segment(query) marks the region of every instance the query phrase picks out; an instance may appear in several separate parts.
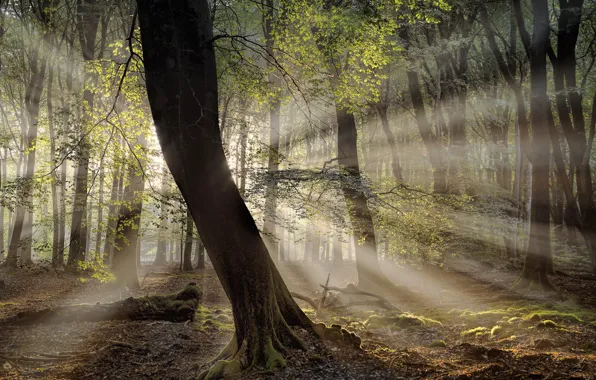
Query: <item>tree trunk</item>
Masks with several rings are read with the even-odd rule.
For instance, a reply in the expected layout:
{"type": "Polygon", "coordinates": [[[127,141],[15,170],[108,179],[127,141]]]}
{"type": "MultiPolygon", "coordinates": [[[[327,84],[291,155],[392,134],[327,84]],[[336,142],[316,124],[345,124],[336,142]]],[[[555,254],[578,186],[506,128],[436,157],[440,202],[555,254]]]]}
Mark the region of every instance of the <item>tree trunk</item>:
{"type": "Polygon", "coordinates": [[[118,199],[120,178],[123,177],[123,164],[116,164],[113,169],[112,176],[112,183],[108,213],[103,254],[103,260],[105,265],[111,265],[111,256],[113,252],[113,246],[114,236],[116,235],[117,219],[118,219],[116,206],[118,199]]]}
{"type": "Polygon", "coordinates": [[[196,269],[205,269],[205,248],[201,240],[199,240],[197,246],[197,256],[198,256],[196,269]]]}
{"type": "Polygon", "coordinates": [[[155,260],[153,265],[163,265],[167,264],[167,248],[166,233],[168,222],[168,207],[167,203],[163,199],[168,195],[168,191],[169,187],[167,181],[168,177],[167,176],[168,171],[167,166],[162,164],[162,178],[161,191],[162,201],[160,205],[160,222],[158,236],[158,240],[155,260]]]}
{"type": "MultiPolygon", "coordinates": [[[[59,266],[63,264],[59,261],[60,237],[60,217],[59,210],[60,206],[58,196],[58,177],[55,171],[52,173],[51,188],[52,214],[53,227],[52,232],[52,262],[54,266],[59,266]]],[[[47,113],[50,138],[50,161],[53,167],[56,160],[56,137],[54,121],[53,96],[53,89],[54,67],[51,65],[49,69],[47,89],[47,113]]]]}
{"type": "Polygon", "coordinates": [[[193,222],[192,217],[189,210],[187,209],[186,235],[183,257],[183,271],[193,271],[192,258],[192,252],[193,232],[194,226],[193,222]]]}
{"type": "MultiPolygon", "coordinates": [[[[140,244],[139,233],[139,229],[142,210],[142,199],[144,188],[144,177],[142,171],[135,165],[130,165],[128,171],[128,184],[124,190],[123,203],[120,208],[116,231],[115,248],[112,260],[112,267],[118,283],[125,285],[131,289],[138,288],[137,259],[137,244],[140,244]]],[[[145,134],[141,133],[138,138],[138,145],[143,148],[146,148],[145,134]]]]}
{"type": "Polygon", "coordinates": [[[97,207],[97,226],[95,246],[95,253],[97,260],[101,260],[102,257],[101,252],[101,241],[103,225],[103,220],[104,186],[105,177],[104,166],[104,160],[103,155],[100,160],[99,189],[99,195],[97,207]]]}
{"type": "MultiPolygon", "coordinates": [[[[68,265],[74,267],[80,262],[85,260],[85,252],[87,244],[87,225],[85,220],[87,213],[88,171],[90,156],[90,142],[86,136],[87,129],[92,121],[92,114],[94,103],[94,93],[85,87],[83,95],[82,127],[80,131],[81,139],[78,149],[77,168],[75,175],[75,191],[71,225],[68,265]]],[[[100,19],[102,3],[97,0],[89,0],[77,3],[77,28],[84,62],[94,61],[96,36],[100,19]]],[[[94,78],[92,74],[85,72],[83,81],[84,85],[88,83],[94,78]]]]}
{"type": "MultiPolygon", "coordinates": [[[[265,217],[263,229],[264,241],[274,261],[278,260],[277,256],[279,243],[283,244],[283,241],[279,242],[277,238],[276,217],[277,208],[276,187],[276,182],[271,176],[267,188],[265,204],[265,217]]],[[[270,175],[279,169],[280,143],[280,115],[281,103],[277,93],[272,101],[270,112],[269,150],[268,163],[268,172],[270,175]]],[[[269,4],[267,16],[263,18],[266,43],[266,48],[268,56],[275,60],[273,28],[274,14],[273,0],[267,0],[267,4],[269,4]]],[[[268,58],[267,62],[270,70],[268,80],[275,91],[280,87],[280,83],[279,79],[273,70],[275,69],[268,58]]],[[[283,249],[279,252],[283,256],[283,249]]]]}
{"type": "Polygon", "coordinates": [[[384,132],[388,142],[390,148],[392,161],[392,173],[395,179],[400,182],[404,182],[403,181],[402,171],[399,158],[397,145],[392,131],[390,127],[387,115],[387,106],[378,106],[377,109],[381,120],[382,128],[384,132]]]}
{"type": "Polygon", "coordinates": [[[546,274],[552,270],[552,257],[550,241],[550,211],[549,186],[550,144],[548,128],[548,111],[546,55],[549,33],[548,4],[546,0],[532,0],[532,5],[534,17],[533,36],[530,64],[532,97],[531,106],[532,140],[532,190],[529,243],[524,266],[518,285],[521,287],[536,284],[545,289],[553,289],[546,274]]]}
{"type": "Polygon", "coordinates": [[[356,247],[356,265],[358,273],[358,285],[363,289],[392,286],[391,282],[387,278],[382,271],[378,262],[373,220],[363,188],[354,188],[354,185],[358,187],[364,186],[361,177],[358,159],[357,144],[357,133],[354,115],[345,109],[336,105],[336,111],[338,127],[338,142],[337,151],[339,167],[345,171],[350,179],[349,181],[342,181],[341,186],[347,206],[355,238],[359,243],[356,247]]]}
{"type": "MultiPolygon", "coordinates": [[[[25,224],[25,234],[30,227],[25,221],[26,205],[32,203],[32,183],[35,170],[36,156],[36,142],[38,131],[38,120],[41,97],[47,62],[47,57],[41,59],[39,68],[38,65],[38,58],[39,50],[36,50],[30,58],[31,78],[27,86],[25,97],[25,101],[29,122],[29,129],[25,140],[24,149],[30,149],[25,159],[26,168],[24,173],[26,181],[25,187],[23,192],[25,205],[22,204],[16,207],[14,223],[7,257],[5,264],[10,267],[15,267],[17,264],[18,251],[23,248],[21,238],[23,235],[23,228],[25,224]]],[[[49,44],[49,34],[45,34],[43,42],[49,44]]],[[[29,257],[25,257],[25,261],[31,261],[30,252],[29,250],[29,257]]]]}
{"type": "Polygon", "coordinates": [[[272,369],[286,366],[280,352],[286,346],[303,346],[288,326],[310,327],[311,323],[292,298],[270,257],[259,231],[234,182],[223,150],[218,121],[217,79],[209,8],[207,0],[193,1],[138,0],[138,6],[148,95],[159,140],[165,159],[190,210],[197,228],[225,292],[231,302],[236,331],[230,343],[217,359],[232,359],[216,363],[206,375],[210,380],[237,373],[246,365],[257,365],[272,369]]]}
{"type": "Polygon", "coordinates": [[[440,194],[447,192],[447,168],[441,153],[441,148],[437,138],[433,133],[428,119],[426,113],[419,82],[418,75],[415,71],[409,70],[407,74],[408,80],[408,86],[412,102],[415,112],[418,128],[422,139],[427,149],[430,161],[433,168],[433,180],[434,192],[440,194]]]}

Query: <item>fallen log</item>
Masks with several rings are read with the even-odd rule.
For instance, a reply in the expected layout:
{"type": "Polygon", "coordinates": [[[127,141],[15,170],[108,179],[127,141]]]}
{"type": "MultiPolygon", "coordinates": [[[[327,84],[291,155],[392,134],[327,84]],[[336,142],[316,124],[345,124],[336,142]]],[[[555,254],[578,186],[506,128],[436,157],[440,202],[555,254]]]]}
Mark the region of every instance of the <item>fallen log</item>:
{"type": "Polygon", "coordinates": [[[108,304],[82,305],[65,306],[37,311],[29,311],[21,312],[14,316],[1,321],[0,324],[8,324],[23,325],[47,323],[57,323],[81,321],[87,321],[94,322],[110,320],[161,320],[175,322],[193,321],[197,308],[201,301],[203,291],[194,283],[189,283],[184,289],[177,293],[165,295],[157,295],[135,298],[131,297],[124,300],[108,304]]]}

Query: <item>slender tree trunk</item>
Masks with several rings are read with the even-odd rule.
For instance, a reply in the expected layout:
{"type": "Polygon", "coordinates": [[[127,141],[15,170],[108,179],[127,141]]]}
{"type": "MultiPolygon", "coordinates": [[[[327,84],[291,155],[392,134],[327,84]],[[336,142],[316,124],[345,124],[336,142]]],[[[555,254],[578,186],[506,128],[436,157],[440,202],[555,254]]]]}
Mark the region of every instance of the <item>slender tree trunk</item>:
{"type": "Polygon", "coordinates": [[[192,258],[192,252],[193,232],[194,226],[193,222],[192,217],[189,210],[187,210],[186,235],[183,258],[183,271],[193,271],[192,258]]]}
{"type": "MultiPolygon", "coordinates": [[[[92,121],[92,113],[94,105],[94,93],[89,89],[85,88],[83,94],[83,127],[79,132],[81,136],[78,153],[77,169],[75,175],[75,191],[71,225],[68,265],[74,267],[80,262],[85,260],[85,252],[87,245],[87,224],[85,220],[87,213],[88,170],[90,157],[90,142],[86,136],[86,132],[92,121]]],[[[77,4],[77,28],[84,61],[89,62],[95,59],[95,44],[100,18],[102,12],[100,8],[102,3],[97,0],[88,0],[84,2],[80,1],[77,4]]],[[[93,75],[85,72],[83,82],[86,84],[93,80],[93,75]]]]}
{"type": "Polygon", "coordinates": [[[377,111],[379,114],[381,120],[382,128],[384,132],[388,142],[390,148],[392,160],[392,173],[395,179],[400,182],[404,182],[403,181],[402,171],[399,158],[397,145],[392,131],[390,127],[387,115],[387,106],[378,106],[377,111]]]}
{"type": "Polygon", "coordinates": [[[98,260],[102,259],[101,248],[101,240],[103,229],[103,218],[104,196],[104,184],[105,180],[104,163],[104,157],[102,156],[100,160],[99,189],[99,194],[97,208],[97,226],[95,246],[95,253],[98,260]]]}
{"type": "Polygon", "coordinates": [[[238,372],[247,365],[261,365],[268,369],[284,367],[285,363],[279,351],[285,346],[302,346],[288,326],[310,327],[311,323],[292,298],[269,254],[257,227],[232,179],[222,146],[218,120],[217,78],[209,6],[207,0],[191,1],[139,0],[138,4],[148,95],[160,143],[165,159],[188,206],[223,288],[231,303],[236,330],[231,342],[217,359],[232,359],[216,364],[208,374],[208,378],[218,378],[238,372]],[[183,131],[178,125],[186,125],[183,131]]]}
{"type": "Polygon", "coordinates": [[[205,269],[205,248],[201,240],[198,241],[197,254],[198,256],[197,269],[205,269]]]}
{"type": "Polygon", "coordinates": [[[549,32],[548,4],[546,0],[532,0],[534,19],[532,50],[530,62],[532,99],[531,104],[532,140],[532,191],[530,225],[530,239],[523,271],[520,279],[519,286],[526,286],[535,283],[546,289],[553,288],[547,277],[548,272],[552,271],[552,256],[550,242],[550,215],[549,182],[550,145],[548,129],[548,112],[546,54],[549,32]]]}
{"type": "MultiPolygon", "coordinates": [[[[0,261],[3,261],[5,256],[5,233],[4,229],[5,225],[5,210],[3,205],[0,205],[0,261]]],[[[6,181],[5,176],[6,166],[5,162],[6,160],[6,156],[0,158],[0,191],[3,191],[3,187],[6,181]]]]}
{"type": "MultiPolygon", "coordinates": [[[[273,176],[267,188],[265,204],[265,217],[263,229],[265,243],[274,261],[278,260],[277,254],[279,249],[277,237],[276,218],[277,207],[276,190],[276,183],[273,176]]],[[[272,102],[269,115],[270,119],[269,144],[268,171],[270,175],[278,171],[279,167],[280,131],[280,114],[281,104],[280,99],[276,96],[272,102]]],[[[267,0],[268,8],[268,13],[263,19],[267,54],[271,57],[275,57],[275,53],[273,49],[275,43],[273,33],[274,11],[273,0],[267,0]]],[[[279,88],[279,79],[273,71],[274,67],[269,63],[270,75],[269,73],[268,80],[275,89],[279,88]]]]}
{"type": "MultiPolygon", "coordinates": [[[[38,58],[39,51],[36,51],[30,58],[31,78],[26,90],[25,99],[29,122],[29,128],[25,141],[24,148],[29,150],[24,162],[25,166],[25,177],[26,181],[24,192],[25,201],[26,205],[19,205],[16,209],[14,221],[7,258],[5,264],[10,267],[15,267],[17,264],[18,251],[23,248],[23,242],[20,240],[24,232],[30,236],[30,223],[25,223],[26,207],[27,204],[32,204],[32,198],[31,193],[33,189],[32,183],[35,170],[36,156],[37,149],[35,145],[38,132],[38,123],[39,111],[47,62],[47,57],[42,57],[39,63],[38,58]]],[[[26,263],[31,262],[31,251],[25,247],[26,253],[23,262],[26,263]]],[[[49,44],[49,34],[46,34],[43,39],[44,43],[49,44]]]]}
{"type": "MultiPolygon", "coordinates": [[[[153,265],[163,265],[167,264],[167,247],[166,234],[168,223],[168,206],[166,202],[162,200],[160,207],[160,222],[158,236],[158,241],[155,260],[153,265]]],[[[168,195],[168,189],[169,187],[167,181],[168,177],[167,176],[168,170],[167,166],[162,164],[162,176],[161,195],[164,199],[168,195]]]]}
{"type": "Polygon", "coordinates": [[[103,254],[103,258],[104,264],[109,265],[111,264],[111,255],[113,251],[113,244],[118,216],[117,215],[117,206],[116,206],[118,199],[120,179],[123,177],[123,164],[117,164],[113,167],[112,178],[112,184],[109,204],[105,235],[103,254]]]}
{"type": "Polygon", "coordinates": [[[361,178],[357,150],[357,133],[354,115],[346,110],[336,105],[336,110],[338,129],[338,140],[337,151],[339,167],[346,172],[350,179],[349,181],[342,181],[341,186],[347,206],[355,239],[359,242],[356,248],[356,265],[358,273],[358,284],[362,289],[392,286],[390,282],[382,271],[378,262],[373,220],[363,188],[354,188],[354,184],[358,187],[364,186],[361,178]]]}
{"type": "MultiPolygon", "coordinates": [[[[112,261],[112,267],[118,282],[132,289],[138,287],[137,260],[137,245],[140,244],[139,233],[139,229],[142,210],[142,199],[144,188],[144,177],[137,165],[130,165],[128,171],[128,184],[124,190],[123,203],[120,208],[116,231],[115,246],[112,261]]],[[[138,139],[139,146],[146,148],[145,136],[142,132],[138,139]]]]}

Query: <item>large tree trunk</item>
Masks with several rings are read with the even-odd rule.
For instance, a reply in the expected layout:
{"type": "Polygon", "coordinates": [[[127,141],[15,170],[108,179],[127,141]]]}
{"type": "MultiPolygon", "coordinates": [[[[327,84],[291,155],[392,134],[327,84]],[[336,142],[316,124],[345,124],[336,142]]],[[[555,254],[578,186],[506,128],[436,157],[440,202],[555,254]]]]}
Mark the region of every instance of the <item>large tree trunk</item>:
{"type": "Polygon", "coordinates": [[[532,146],[532,190],[529,243],[524,266],[518,285],[521,287],[536,284],[546,289],[552,288],[547,276],[548,271],[552,271],[552,257],[550,241],[550,214],[549,183],[550,145],[548,127],[548,111],[546,53],[549,35],[548,4],[546,0],[532,0],[532,5],[534,17],[533,37],[530,61],[532,98],[531,102],[532,146]]]}
{"type": "Polygon", "coordinates": [[[217,362],[207,374],[207,378],[218,378],[238,372],[246,365],[258,365],[270,369],[286,366],[280,351],[286,346],[301,346],[298,339],[288,326],[310,327],[311,323],[292,298],[270,257],[259,231],[234,182],[223,150],[218,121],[217,78],[209,6],[206,0],[194,1],[138,0],[138,6],[148,95],[159,141],[166,161],[187,204],[225,292],[231,302],[236,330],[231,342],[218,358],[233,360],[217,362]]]}
{"type": "MultiPolygon", "coordinates": [[[[139,287],[137,268],[138,261],[137,246],[140,242],[139,235],[139,229],[142,210],[142,199],[144,188],[144,172],[136,165],[129,165],[128,184],[125,188],[123,198],[123,203],[120,208],[116,231],[115,247],[112,259],[112,266],[117,282],[132,289],[139,287]]],[[[138,145],[144,149],[146,146],[145,134],[141,133],[138,138],[138,145]]]]}

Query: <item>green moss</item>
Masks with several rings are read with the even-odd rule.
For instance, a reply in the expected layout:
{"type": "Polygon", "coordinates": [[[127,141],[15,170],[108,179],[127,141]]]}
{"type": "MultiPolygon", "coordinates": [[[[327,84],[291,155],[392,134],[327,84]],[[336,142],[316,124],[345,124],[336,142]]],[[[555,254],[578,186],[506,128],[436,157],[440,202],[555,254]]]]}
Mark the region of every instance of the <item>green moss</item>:
{"type": "Polygon", "coordinates": [[[367,319],[365,323],[368,328],[388,327],[394,329],[404,328],[414,326],[424,326],[435,325],[442,326],[442,323],[436,320],[407,313],[402,313],[404,314],[383,316],[377,315],[372,315],[367,319]]]}
{"type": "Polygon", "coordinates": [[[200,302],[202,298],[203,293],[199,286],[194,283],[189,283],[185,288],[176,294],[175,299],[184,301],[191,300],[196,300],[200,302]]]}
{"type": "Polygon", "coordinates": [[[242,366],[240,360],[236,359],[231,360],[221,360],[215,363],[209,370],[204,380],[214,380],[221,379],[238,374],[242,371],[242,366]]]}
{"type": "Polygon", "coordinates": [[[287,364],[281,353],[279,352],[273,347],[271,339],[269,338],[266,343],[264,348],[265,352],[264,353],[266,361],[266,369],[270,371],[275,371],[280,370],[286,368],[287,364]]]}
{"type": "Polygon", "coordinates": [[[488,328],[484,327],[477,327],[475,328],[463,331],[459,334],[463,337],[475,335],[476,336],[480,336],[488,333],[489,332],[488,328]]]}
{"type": "Polygon", "coordinates": [[[535,328],[540,329],[545,329],[549,328],[554,329],[564,327],[560,325],[551,320],[542,320],[535,325],[535,328]]]}
{"type": "Polygon", "coordinates": [[[446,342],[443,340],[436,340],[432,342],[428,347],[435,348],[445,348],[446,346],[446,342]]]}
{"type": "Polygon", "coordinates": [[[519,317],[513,317],[511,318],[507,321],[510,324],[514,324],[519,322],[523,319],[519,317]]]}
{"type": "Polygon", "coordinates": [[[503,334],[504,330],[500,325],[496,325],[491,328],[490,333],[491,338],[493,338],[502,334],[503,334]]]}

